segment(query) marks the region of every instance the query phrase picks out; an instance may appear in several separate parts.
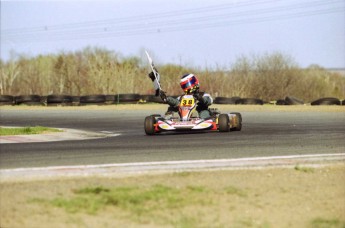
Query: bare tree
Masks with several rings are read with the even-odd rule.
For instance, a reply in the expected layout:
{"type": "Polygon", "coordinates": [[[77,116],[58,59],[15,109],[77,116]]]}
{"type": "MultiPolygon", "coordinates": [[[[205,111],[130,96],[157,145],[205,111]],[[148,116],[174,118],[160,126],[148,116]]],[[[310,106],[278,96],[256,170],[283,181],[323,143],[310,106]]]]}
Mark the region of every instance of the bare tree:
{"type": "Polygon", "coordinates": [[[13,85],[20,72],[20,70],[19,65],[17,61],[12,60],[6,64],[1,63],[1,68],[0,87],[0,93],[1,95],[6,94],[12,94],[12,91],[13,85]]]}

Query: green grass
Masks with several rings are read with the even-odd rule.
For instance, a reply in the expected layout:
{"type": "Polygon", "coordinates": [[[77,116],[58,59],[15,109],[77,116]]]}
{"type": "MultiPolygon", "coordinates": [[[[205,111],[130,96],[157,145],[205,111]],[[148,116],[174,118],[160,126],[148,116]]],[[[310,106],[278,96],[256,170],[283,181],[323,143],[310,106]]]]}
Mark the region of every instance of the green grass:
{"type": "Polygon", "coordinates": [[[85,213],[91,215],[98,215],[103,211],[107,209],[112,208],[132,220],[139,223],[144,223],[148,221],[160,224],[170,224],[179,227],[195,227],[196,219],[194,216],[174,216],[170,214],[173,211],[179,211],[191,207],[206,207],[213,204],[212,200],[208,199],[209,188],[198,186],[172,187],[158,184],[148,187],[141,187],[132,186],[108,188],[102,186],[90,187],[78,189],[72,191],[72,196],[68,197],[61,196],[51,199],[47,199],[35,198],[30,200],[31,203],[36,203],[48,206],[58,207],[63,209],[68,213],[72,214],[79,213],[85,213]]]}
{"type": "Polygon", "coordinates": [[[238,195],[236,196],[243,197],[247,197],[247,193],[243,190],[233,186],[227,186],[225,190],[227,194],[238,195]]]}
{"type": "Polygon", "coordinates": [[[191,203],[198,203],[197,196],[200,190],[200,187],[194,188],[179,189],[161,185],[156,185],[145,189],[137,187],[130,187],[106,188],[99,186],[91,188],[86,188],[74,190],[74,197],[67,199],[61,197],[53,199],[50,203],[55,206],[63,208],[67,211],[72,213],[79,212],[85,212],[90,214],[94,214],[98,212],[98,210],[107,206],[113,206],[130,212],[136,215],[141,215],[165,208],[169,209],[180,208],[191,203]]]}
{"type": "Polygon", "coordinates": [[[33,127],[16,127],[14,128],[0,127],[0,136],[13,135],[24,135],[39,134],[49,132],[61,132],[61,130],[57,129],[44,127],[40,126],[37,126],[33,127]]]}
{"type": "Polygon", "coordinates": [[[342,222],[337,219],[331,219],[317,218],[311,221],[311,227],[316,228],[343,228],[345,227],[345,223],[342,222]]]}
{"type": "Polygon", "coordinates": [[[198,223],[200,215],[191,214],[185,215],[179,214],[171,215],[172,211],[197,210],[194,208],[206,208],[217,203],[213,200],[215,195],[222,195],[226,194],[246,197],[248,194],[239,188],[232,186],[216,190],[204,186],[196,185],[189,185],[182,187],[174,187],[158,184],[156,184],[148,187],[129,186],[110,188],[99,186],[89,187],[72,190],[72,195],[68,197],[61,196],[48,200],[37,198],[31,200],[30,202],[48,205],[64,209],[68,213],[74,214],[77,213],[84,213],[92,215],[98,215],[103,211],[107,209],[112,208],[116,210],[132,220],[139,223],[152,222],[159,224],[169,224],[176,227],[196,227],[198,223]]]}
{"type": "Polygon", "coordinates": [[[294,169],[297,171],[298,171],[306,173],[312,173],[316,170],[314,168],[308,167],[302,167],[298,165],[296,165],[294,169]]]}

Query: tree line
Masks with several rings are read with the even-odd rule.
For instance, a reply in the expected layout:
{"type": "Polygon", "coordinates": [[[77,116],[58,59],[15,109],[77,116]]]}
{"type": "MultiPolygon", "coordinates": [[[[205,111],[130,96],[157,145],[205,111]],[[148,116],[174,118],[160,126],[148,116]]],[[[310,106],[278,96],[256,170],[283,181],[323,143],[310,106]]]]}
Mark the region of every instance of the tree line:
{"type": "MultiPolygon", "coordinates": [[[[0,80],[0,95],[16,95],[35,94],[39,95],[62,94],[80,96],[94,94],[118,94],[129,93],[154,94],[152,83],[146,76],[149,72],[147,60],[136,57],[122,57],[118,53],[104,49],[88,47],[80,51],[30,57],[20,56],[5,62],[0,60],[1,75],[0,80]]],[[[179,84],[179,78],[186,73],[193,73],[198,75],[201,88],[214,96],[230,97],[234,96],[259,98],[267,101],[280,99],[286,96],[293,96],[308,102],[323,97],[336,97],[341,99],[345,98],[345,77],[335,73],[331,73],[319,66],[313,65],[305,69],[300,68],[290,56],[278,52],[257,56],[244,56],[239,58],[227,69],[216,69],[188,67],[172,64],[157,65],[161,78],[161,83],[164,90],[171,95],[178,95],[182,93],[179,84]]]]}

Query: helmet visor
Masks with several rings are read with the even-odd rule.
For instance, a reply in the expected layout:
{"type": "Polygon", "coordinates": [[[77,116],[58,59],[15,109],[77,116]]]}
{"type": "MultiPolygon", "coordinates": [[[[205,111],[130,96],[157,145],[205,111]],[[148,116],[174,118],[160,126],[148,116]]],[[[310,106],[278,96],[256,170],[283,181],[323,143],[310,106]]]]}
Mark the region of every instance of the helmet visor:
{"type": "Polygon", "coordinates": [[[194,77],[189,78],[188,80],[181,82],[181,88],[185,91],[194,87],[197,83],[197,79],[194,77]]]}

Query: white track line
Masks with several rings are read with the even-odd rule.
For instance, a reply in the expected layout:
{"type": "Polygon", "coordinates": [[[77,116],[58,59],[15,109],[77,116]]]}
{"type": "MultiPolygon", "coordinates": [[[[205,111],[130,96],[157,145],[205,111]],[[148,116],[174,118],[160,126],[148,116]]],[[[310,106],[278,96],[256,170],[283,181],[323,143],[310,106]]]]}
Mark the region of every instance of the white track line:
{"type": "Polygon", "coordinates": [[[172,165],[195,164],[202,164],[225,163],[231,162],[252,161],[260,161],[288,159],[298,159],[309,158],[314,159],[312,158],[345,157],[345,153],[337,153],[335,154],[322,154],[300,155],[277,156],[263,157],[251,157],[247,158],[225,159],[203,160],[192,160],[170,161],[148,162],[122,163],[108,164],[83,165],[69,166],[60,166],[40,167],[26,168],[4,169],[0,169],[0,172],[19,171],[39,171],[61,169],[77,169],[100,168],[118,167],[139,166],[147,166],[168,165],[172,165]]]}
{"type": "Polygon", "coordinates": [[[71,177],[99,175],[103,176],[116,175],[124,175],[153,172],[174,172],[211,169],[214,170],[218,169],[245,168],[258,168],[274,166],[291,166],[301,164],[318,164],[333,161],[345,162],[345,153],[339,153],[335,154],[323,154],[301,155],[277,156],[228,159],[204,160],[167,161],[157,162],[142,162],[132,163],[110,164],[88,165],[66,166],[37,167],[31,168],[0,169],[0,174],[1,180],[22,179],[61,177],[67,176],[71,177]]]}

